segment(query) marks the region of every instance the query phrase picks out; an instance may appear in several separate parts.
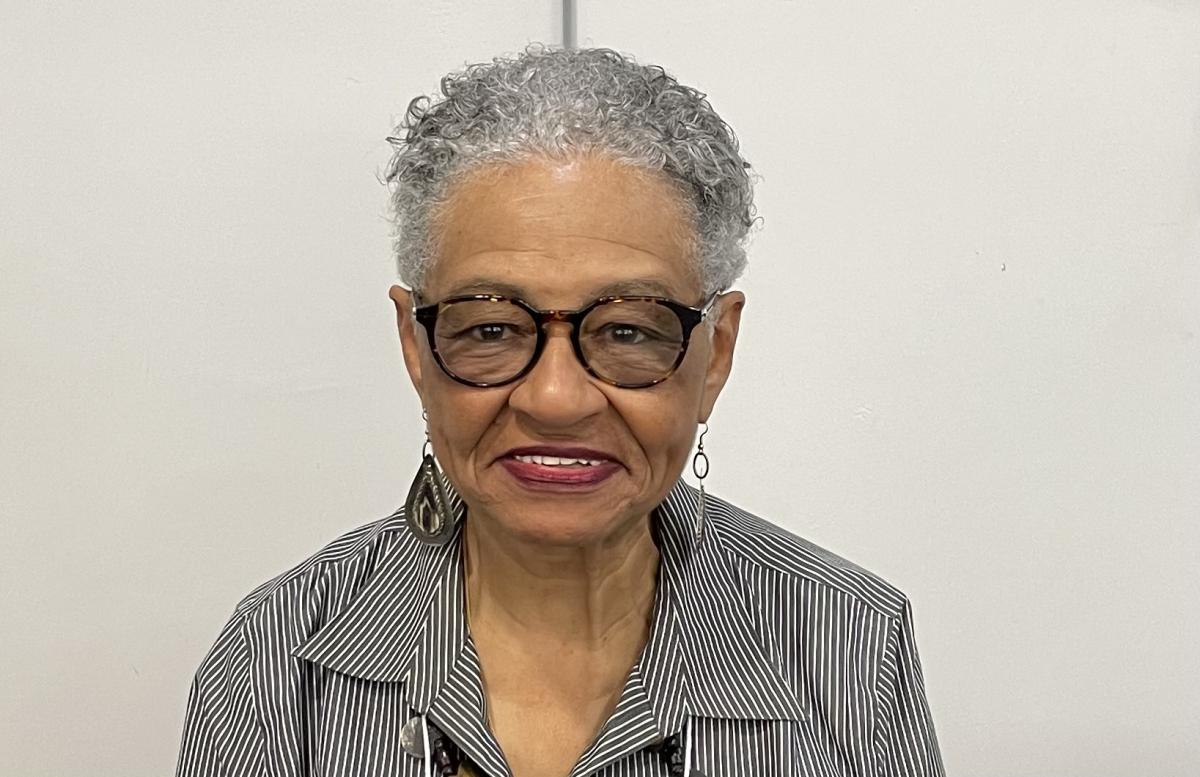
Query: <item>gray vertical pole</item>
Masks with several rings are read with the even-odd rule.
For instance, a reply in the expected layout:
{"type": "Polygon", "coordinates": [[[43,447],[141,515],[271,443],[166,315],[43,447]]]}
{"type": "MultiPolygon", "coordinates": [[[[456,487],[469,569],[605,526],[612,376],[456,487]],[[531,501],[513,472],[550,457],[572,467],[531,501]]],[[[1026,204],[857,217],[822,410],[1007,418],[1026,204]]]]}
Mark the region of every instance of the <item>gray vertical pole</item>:
{"type": "Polygon", "coordinates": [[[577,48],[577,40],[576,29],[577,25],[576,0],[562,0],[562,44],[564,49],[573,49],[577,48]]]}

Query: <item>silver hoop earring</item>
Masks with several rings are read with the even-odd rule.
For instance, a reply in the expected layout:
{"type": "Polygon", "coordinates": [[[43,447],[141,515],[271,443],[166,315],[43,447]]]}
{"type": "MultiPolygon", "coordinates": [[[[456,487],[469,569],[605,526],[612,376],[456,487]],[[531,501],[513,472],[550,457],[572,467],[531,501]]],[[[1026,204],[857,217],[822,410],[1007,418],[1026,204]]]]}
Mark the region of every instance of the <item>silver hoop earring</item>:
{"type": "Polygon", "coordinates": [[[698,439],[697,450],[692,459],[692,465],[693,473],[699,482],[699,499],[694,526],[695,539],[698,545],[703,537],[706,514],[706,497],[704,481],[709,472],[709,459],[704,450],[704,437],[708,431],[708,426],[706,422],[700,423],[703,428],[698,439]]]}
{"type": "Polygon", "coordinates": [[[455,528],[454,516],[447,497],[442,474],[432,453],[428,424],[427,412],[423,410],[422,417],[426,424],[421,464],[411,485],[405,504],[405,520],[413,535],[421,542],[432,545],[444,545],[452,538],[455,528]]]}

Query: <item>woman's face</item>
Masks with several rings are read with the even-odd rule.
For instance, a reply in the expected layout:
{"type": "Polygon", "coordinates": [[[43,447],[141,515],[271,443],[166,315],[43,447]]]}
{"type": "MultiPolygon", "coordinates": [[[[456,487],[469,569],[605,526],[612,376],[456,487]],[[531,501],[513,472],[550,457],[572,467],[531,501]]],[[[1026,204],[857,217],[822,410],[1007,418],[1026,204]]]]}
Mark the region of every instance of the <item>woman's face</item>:
{"type": "MultiPolygon", "coordinates": [[[[577,546],[604,542],[637,525],[664,499],[688,459],[698,422],[706,420],[729,373],[744,298],[738,292],[723,294],[709,319],[693,331],[683,364],[666,381],[647,388],[620,389],[590,376],[574,356],[567,323],[550,323],[545,348],[531,371],[512,384],[489,388],[467,387],[446,376],[434,361],[424,330],[412,320],[410,294],[396,285],[390,292],[396,304],[405,363],[426,410],[434,452],[448,478],[470,506],[472,520],[489,522],[487,527],[526,542],[577,546]],[[588,459],[595,463],[561,463],[562,459],[588,459]]],[[[703,289],[689,255],[689,223],[672,188],[660,174],[624,167],[601,157],[583,157],[568,161],[538,160],[480,170],[457,185],[440,215],[441,241],[422,293],[422,304],[471,293],[496,293],[519,297],[539,309],[577,309],[601,296],[616,294],[664,296],[695,307],[702,301],[703,289]]]]}

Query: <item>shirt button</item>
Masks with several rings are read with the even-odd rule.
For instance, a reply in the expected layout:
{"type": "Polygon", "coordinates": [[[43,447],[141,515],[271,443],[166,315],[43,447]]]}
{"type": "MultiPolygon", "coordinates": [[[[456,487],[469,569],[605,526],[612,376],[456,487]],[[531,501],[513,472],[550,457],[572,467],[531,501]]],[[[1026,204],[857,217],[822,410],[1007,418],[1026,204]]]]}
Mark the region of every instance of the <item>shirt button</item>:
{"type": "Polygon", "coordinates": [[[425,754],[424,739],[422,728],[422,719],[414,716],[403,725],[400,738],[402,747],[408,755],[418,758],[423,758],[425,754]]]}

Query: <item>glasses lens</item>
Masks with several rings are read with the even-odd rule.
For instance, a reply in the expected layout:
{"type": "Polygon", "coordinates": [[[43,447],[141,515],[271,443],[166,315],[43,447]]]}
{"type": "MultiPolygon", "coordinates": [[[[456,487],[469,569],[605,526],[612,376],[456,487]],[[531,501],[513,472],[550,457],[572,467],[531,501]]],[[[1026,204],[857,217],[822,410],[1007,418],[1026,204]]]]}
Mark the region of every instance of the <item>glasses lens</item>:
{"type": "Polygon", "coordinates": [[[507,301],[470,300],[445,304],[439,312],[434,332],[439,356],[444,366],[455,375],[470,382],[487,384],[502,383],[516,376],[527,366],[535,350],[537,338],[535,322],[525,310],[507,301]]]}
{"type": "Polygon", "coordinates": [[[683,344],[682,328],[679,319],[673,311],[663,305],[650,301],[622,300],[601,304],[590,311],[581,324],[580,341],[584,357],[593,371],[602,378],[619,384],[636,385],[656,382],[668,376],[674,368],[683,344]]]}

